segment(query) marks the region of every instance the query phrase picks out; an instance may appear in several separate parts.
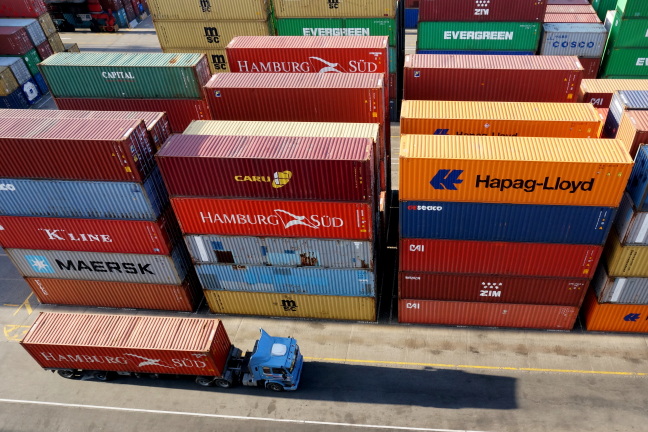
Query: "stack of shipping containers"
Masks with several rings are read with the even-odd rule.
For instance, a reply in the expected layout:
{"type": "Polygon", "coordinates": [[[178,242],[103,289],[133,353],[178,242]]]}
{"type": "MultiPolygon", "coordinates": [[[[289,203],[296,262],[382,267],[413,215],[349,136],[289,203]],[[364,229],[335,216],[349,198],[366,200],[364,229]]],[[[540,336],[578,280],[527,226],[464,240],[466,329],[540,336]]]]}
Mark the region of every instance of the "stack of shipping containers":
{"type": "Polygon", "coordinates": [[[0,145],[5,156],[0,163],[0,181],[5,192],[0,208],[0,243],[41,302],[57,304],[192,311],[200,295],[193,292],[197,285],[189,283],[190,262],[174,218],[154,156],[155,148],[142,118],[147,118],[151,132],[160,135],[164,120],[164,113],[134,113],[130,115],[107,113],[70,113],[55,111],[26,111],[22,114],[2,110],[0,114],[0,145]]]}
{"type": "Polygon", "coordinates": [[[407,29],[416,29],[418,24],[419,12],[419,0],[405,0],[404,21],[404,27],[407,29]]]}
{"type": "Polygon", "coordinates": [[[228,72],[228,64],[225,52],[225,48],[234,37],[243,35],[258,36],[275,34],[272,22],[270,0],[207,0],[203,1],[187,0],[148,0],[158,38],[163,51],[167,53],[205,53],[212,73],[228,72]]]}
{"type": "Polygon", "coordinates": [[[648,62],[648,39],[646,35],[648,31],[648,3],[642,0],[618,0],[615,12],[609,12],[606,18],[606,26],[609,31],[609,36],[605,51],[600,74],[601,78],[635,78],[648,77],[648,73],[645,69],[648,62]]]}
{"type": "Polygon", "coordinates": [[[620,125],[625,114],[644,110],[648,110],[648,91],[644,90],[637,91],[619,90],[612,95],[608,115],[603,130],[603,138],[616,138],[620,125]]]}
{"type": "Polygon", "coordinates": [[[182,132],[192,120],[212,119],[203,92],[203,87],[210,77],[209,68],[204,54],[120,53],[59,53],[42,62],[39,66],[59,109],[66,110],[98,110],[167,112],[172,132],[182,132]]]}
{"type": "Polygon", "coordinates": [[[74,31],[78,28],[89,29],[94,32],[115,32],[121,29],[134,28],[144,19],[148,16],[148,8],[146,0],[98,0],[76,1],[57,1],[47,0],[47,7],[58,29],[65,32],[74,31]]]}

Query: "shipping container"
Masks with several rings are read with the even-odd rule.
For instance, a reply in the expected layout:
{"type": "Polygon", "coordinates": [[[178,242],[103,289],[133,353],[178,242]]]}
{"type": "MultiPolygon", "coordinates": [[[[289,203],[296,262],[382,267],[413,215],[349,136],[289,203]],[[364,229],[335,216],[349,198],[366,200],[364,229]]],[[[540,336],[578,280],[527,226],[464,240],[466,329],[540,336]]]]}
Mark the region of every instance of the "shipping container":
{"type": "MultiPolygon", "coordinates": [[[[0,57],[0,69],[5,67],[10,69],[13,74],[16,81],[19,86],[31,79],[31,74],[25,63],[23,59],[19,57],[0,57]]],[[[6,83],[4,78],[5,72],[0,75],[0,82],[6,83]]]]}
{"type": "Polygon", "coordinates": [[[447,22],[454,21],[474,22],[481,21],[508,22],[543,22],[548,0],[491,0],[484,2],[465,2],[453,0],[419,0],[420,21],[443,21],[447,22]]]}
{"type": "MultiPolygon", "coordinates": [[[[0,65],[0,95],[5,97],[11,94],[19,88],[19,84],[10,67],[4,65],[0,65]]],[[[1,59],[5,61],[5,58],[1,59]]]]}
{"type": "Polygon", "coordinates": [[[183,253],[183,246],[175,248],[171,256],[111,253],[60,251],[20,249],[6,249],[7,254],[19,271],[24,277],[85,280],[95,280],[111,282],[124,282],[181,285],[187,275],[188,266],[183,253]]]}
{"type": "Polygon", "coordinates": [[[594,79],[597,77],[601,62],[601,58],[589,58],[579,57],[578,59],[582,66],[584,70],[583,77],[585,79],[594,79]]]}
{"type": "Polygon", "coordinates": [[[78,45],[79,44],[73,43],[75,44],[64,44],[66,53],[67,52],[80,52],[78,45]]]}
{"type": "Polygon", "coordinates": [[[533,51],[537,49],[541,31],[541,23],[523,22],[419,22],[417,37],[417,49],[428,50],[493,50],[516,51],[533,51]]]}
{"type": "Polygon", "coordinates": [[[401,299],[398,302],[398,323],[465,326],[502,327],[511,328],[530,328],[560,330],[571,330],[578,315],[579,307],[558,305],[539,305],[469,302],[426,300],[401,299]]]}
{"type": "Polygon", "coordinates": [[[592,103],[595,107],[604,108],[608,108],[614,93],[620,90],[643,90],[648,91],[648,79],[588,79],[582,81],[579,96],[579,102],[592,103]]]}
{"type": "Polygon", "coordinates": [[[230,72],[229,66],[225,49],[211,50],[191,48],[182,47],[180,48],[169,48],[163,49],[163,53],[201,53],[206,55],[210,69],[211,74],[226,72],[230,72]]]}
{"type": "Polygon", "coordinates": [[[274,33],[272,27],[271,21],[186,21],[153,21],[160,44],[164,49],[188,47],[199,48],[209,50],[224,49],[234,37],[242,34],[258,36],[268,36],[274,33]]]}
{"type": "Polygon", "coordinates": [[[34,18],[46,13],[47,13],[47,9],[43,1],[25,0],[0,0],[0,16],[5,17],[30,17],[34,18]]]}
{"type": "Polygon", "coordinates": [[[155,167],[152,145],[148,137],[144,123],[140,120],[102,119],[4,118],[0,124],[0,150],[4,155],[0,160],[0,170],[6,177],[130,181],[142,182],[155,167]]]}
{"type": "Polygon", "coordinates": [[[587,23],[596,24],[594,23],[602,24],[601,20],[600,20],[596,14],[546,14],[544,18],[544,23],[587,23]]]}
{"type": "Polygon", "coordinates": [[[625,19],[630,18],[640,18],[644,19],[648,18],[648,5],[645,1],[641,0],[618,0],[616,7],[617,15],[621,15],[621,17],[625,19]]]}
{"type": "Polygon", "coordinates": [[[65,47],[63,43],[61,38],[58,33],[56,33],[47,38],[48,42],[52,48],[53,52],[56,53],[65,52],[65,47]]]}
{"type": "Polygon", "coordinates": [[[610,47],[619,48],[637,48],[648,47],[648,37],[646,36],[648,32],[648,19],[621,19],[619,14],[615,14],[609,30],[610,34],[608,42],[610,47]]]}
{"type": "Polygon", "coordinates": [[[103,111],[107,110],[112,111],[135,111],[166,112],[171,132],[176,133],[182,133],[189,124],[195,120],[211,120],[212,116],[207,103],[202,100],[179,99],[78,99],[55,98],[55,102],[59,110],[103,111]]]}
{"type": "Polygon", "coordinates": [[[648,278],[615,278],[609,277],[603,265],[597,271],[592,283],[592,287],[594,288],[598,302],[603,303],[632,304],[648,305],[648,278]]]}
{"type": "Polygon", "coordinates": [[[34,48],[27,32],[24,28],[14,27],[0,27],[0,54],[16,56],[23,56],[34,48]]]}
{"type": "Polygon", "coordinates": [[[41,367],[46,368],[103,370],[112,371],[219,376],[225,369],[231,346],[231,342],[221,321],[216,319],[143,316],[76,314],[41,312],[21,343],[41,367]]]}
{"type": "Polygon", "coordinates": [[[607,108],[597,108],[597,111],[603,123],[606,121],[609,111],[609,109],[607,108]]]}
{"type": "Polygon", "coordinates": [[[635,157],[635,163],[627,187],[627,191],[631,198],[637,210],[643,212],[648,210],[648,146],[640,146],[635,157]]]}
{"type": "Polygon", "coordinates": [[[365,240],[372,238],[374,218],[370,204],[358,203],[298,201],[220,199],[212,198],[191,198],[173,197],[171,201],[182,230],[186,234],[213,234],[255,236],[320,238],[365,240]]]}
{"type": "Polygon", "coordinates": [[[36,83],[38,87],[38,88],[42,95],[49,93],[49,89],[44,79],[40,73],[39,73],[35,75],[34,74],[33,79],[36,83]]]}
{"type": "Polygon", "coordinates": [[[615,208],[609,207],[558,205],[494,204],[473,202],[407,201],[400,201],[400,234],[402,238],[418,238],[495,241],[584,244],[604,244],[614,220],[615,208]]]}
{"type": "Polygon", "coordinates": [[[413,101],[412,101],[403,100],[401,107],[401,134],[469,135],[488,136],[525,136],[579,138],[599,138],[601,130],[600,119],[594,107],[590,104],[541,103],[519,102],[510,103],[504,102],[413,101]]]}
{"type": "Polygon", "coordinates": [[[546,6],[546,14],[595,14],[596,10],[590,5],[567,5],[561,4],[559,5],[554,4],[546,6]]]}
{"type": "MultiPolygon", "coordinates": [[[[48,37],[58,32],[57,31],[56,27],[49,13],[45,12],[37,18],[38,21],[46,37],[48,37]]],[[[0,16],[3,16],[1,12],[0,16]]]]}
{"type": "Polygon", "coordinates": [[[143,184],[126,182],[68,181],[0,178],[0,193],[3,197],[0,201],[0,214],[8,216],[18,216],[117,219],[156,221],[169,202],[168,196],[158,169],[156,168],[143,184]]]}
{"type": "Polygon", "coordinates": [[[38,20],[26,18],[0,18],[0,27],[25,28],[33,46],[37,46],[48,40],[38,20]]]}
{"type": "Polygon", "coordinates": [[[399,272],[399,298],[411,299],[457,301],[497,303],[514,303],[556,305],[563,305],[580,307],[590,281],[586,279],[568,279],[533,277],[510,277],[498,275],[442,274],[416,272],[399,272]]]}
{"type": "Polygon", "coordinates": [[[134,283],[72,280],[66,279],[51,279],[25,278],[31,289],[41,303],[50,304],[136,309],[151,309],[173,311],[192,312],[202,296],[194,281],[193,286],[187,281],[181,285],[169,285],[134,283]]]}
{"type": "Polygon", "coordinates": [[[229,314],[297,318],[306,318],[324,320],[341,320],[371,322],[376,321],[376,297],[324,296],[292,294],[261,293],[234,291],[224,291],[204,290],[204,294],[211,312],[217,314],[229,314]]]}
{"type": "Polygon", "coordinates": [[[591,3],[587,0],[548,0],[547,3],[549,5],[588,5],[591,3]]]}
{"type": "Polygon", "coordinates": [[[504,203],[525,204],[574,205],[618,207],[634,164],[619,140],[572,139],[521,137],[489,137],[421,135],[405,135],[401,137],[399,195],[401,200],[504,203]]]}
{"type": "Polygon", "coordinates": [[[547,23],[543,25],[543,34],[540,47],[540,54],[544,56],[577,56],[599,58],[602,56],[607,38],[608,33],[603,24],[583,23],[547,23]]]}
{"type": "Polygon", "coordinates": [[[29,105],[32,105],[41,99],[41,94],[39,89],[34,79],[30,79],[22,84],[19,88],[23,93],[29,105]]]}
{"type": "Polygon", "coordinates": [[[603,78],[645,78],[648,74],[647,70],[648,62],[648,48],[623,48],[617,49],[608,47],[604,53],[600,77],[603,78]]]}
{"type": "Polygon", "coordinates": [[[275,24],[278,36],[389,36],[390,46],[396,46],[396,31],[397,27],[396,20],[389,18],[290,18],[286,19],[278,19],[275,24]]]}
{"type": "Polygon", "coordinates": [[[377,17],[396,18],[397,3],[393,0],[341,0],[273,0],[274,14],[277,18],[297,18],[312,17],[316,18],[333,17],[343,17],[347,18],[354,17],[377,17]]]}
{"type": "Polygon", "coordinates": [[[28,109],[30,105],[26,98],[24,93],[20,87],[14,91],[14,92],[7,96],[0,96],[0,108],[21,109],[28,109]]]}
{"type": "Polygon", "coordinates": [[[45,60],[54,55],[54,52],[51,46],[48,41],[44,41],[44,42],[37,46],[36,45],[36,49],[41,60],[45,60]]]}
{"type": "Polygon", "coordinates": [[[620,242],[625,245],[643,245],[648,246],[648,212],[638,212],[629,194],[625,193],[614,221],[615,229],[619,236],[620,242]]]}
{"type": "Polygon", "coordinates": [[[536,55],[536,51],[480,51],[458,50],[416,50],[416,54],[432,54],[455,55],[488,55],[525,56],[532,56],[536,55]]]}
{"type": "Polygon", "coordinates": [[[422,239],[400,239],[400,271],[444,273],[492,274],[570,278],[592,278],[602,252],[603,246],[593,245],[546,244],[534,243],[492,242],[422,239]]]}
{"type": "Polygon", "coordinates": [[[285,294],[298,294],[361,297],[376,297],[376,287],[374,273],[368,270],[311,268],[305,267],[280,267],[200,264],[195,266],[196,272],[204,290],[259,292],[285,294]]]}
{"type": "Polygon", "coordinates": [[[648,111],[633,111],[624,111],[615,138],[624,143],[624,146],[633,158],[641,145],[648,143],[648,111]]]}
{"type": "Polygon", "coordinates": [[[234,136],[174,135],[166,143],[156,157],[170,196],[230,197],[348,201],[370,201],[375,195],[373,165],[373,140],[358,138],[257,137],[234,136]]]}
{"type": "MultiPolygon", "coordinates": [[[[613,95],[610,105],[610,111],[603,129],[603,136],[607,138],[615,138],[618,132],[619,126],[622,120],[623,115],[628,112],[635,112],[643,110],[648,110],[648,91],[632,91],[620,90],[613,95]]],[[[629,152],[630,150],[629,143],[625,143],[629,152]]]]}
{"type": "Polygon", "coordinates": [[[154,20],[203,20],[207,21],[222,20],[256,20],[267,21],[270,9],[270,0],[262,0],[212,1],[180,0],[149,0],[150,13],[154,20]]]}
{"type": "Polygon", "coordinates": [[[592,0],[591,3],[596,12],[598,17],[604,22],[606,15],[609,10],[615,10],[616,6],[618,0],[592,0]]]}
{"type": "Polygon", "coordinates": [[[592,289],[585,298],[585,300],[582,308],[585,328],[589,331],[618,332],[643,333],[648,333],[648,305],[603,304],[598,302],[592,289]]]}
{"type": "Polygon", "coordinates": [[[605,248],[605,262],[609,277],[627,277],[648,278],[648,246],[642,245],[622,245],[616,231],[612,229],[605,248]]]}
{"type": "MultiPolygon", "coordinates": [[[[65,98],[144,99],[148,98],[171,99],[202,99],[202,88],[209,79],[210,75],[206,57],[201,54],[126,53],[59,53],[42,62],[39,66],[55,98],[65,98]]],[[[102,110],[111,110],[105,106],[102,110]]]]}
{"type": "MultiPolygon", "coordinates": [[[[31,48],[26,54],[20,55],[18,57],[22,58],[29,70],[32,75],[35,75],[39,73],[38,64],[41,60],[35,48],[31,48]]],[[[10,56],[2,54],[0,57],[5,57],[10,56]]],[[[1,28],[0,30],[0,39],[1,37],[1,28]]]]}
{"type": "Polygon", "coordinates": [[[407,100],[423,100],[529,102],[574,102],[583,76],[583,69],[576,57],[560,56],[550,56],[462,55],[406,55],[404,67],[404,89],[403,98],[407,100]]]}

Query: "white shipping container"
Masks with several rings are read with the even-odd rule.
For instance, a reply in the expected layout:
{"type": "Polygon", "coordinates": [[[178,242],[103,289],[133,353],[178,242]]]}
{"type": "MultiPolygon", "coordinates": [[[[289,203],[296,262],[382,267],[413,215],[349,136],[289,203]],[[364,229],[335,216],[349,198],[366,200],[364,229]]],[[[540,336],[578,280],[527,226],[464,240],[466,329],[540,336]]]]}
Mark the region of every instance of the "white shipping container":
{"type": "Polygon", "coordinates": [[[632,304],[640,305],[648,305],[648,278],[615,278],[609,277],[603,266],[598,271],[593,281],[593,286],[600,303],[632,304]]]}
{"type": "Polygon", "coordinates": [[[648,212],[638,212],[635,207],[630,196],[626,193],[623,197],[615,221],[615,228],[619,236],[620,241],[622,245],[644,245],[648,246],[648,212]]]}
{"type": "Polygon", "coordinates": [[[543,35],[541,41],[540,55],[576,56],[590,58],[600,58],[604,50],[608,33],[603,24],[595,23],[545,23],[543,26],[543,35]]]}

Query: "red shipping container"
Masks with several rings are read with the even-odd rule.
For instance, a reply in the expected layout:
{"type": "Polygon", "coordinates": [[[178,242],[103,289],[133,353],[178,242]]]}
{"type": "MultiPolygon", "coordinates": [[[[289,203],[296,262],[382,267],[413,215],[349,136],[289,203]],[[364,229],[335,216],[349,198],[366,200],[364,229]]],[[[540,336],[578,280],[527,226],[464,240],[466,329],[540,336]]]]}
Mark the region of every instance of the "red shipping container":
{"type": "Polygon", "coordinates": [[[648,305],[615,304],[611,303],[599,303],[594,290],[590,290],[586,297],[582,308],[585,327],[589,331],[616,332],[643,333],[648,333],[648,305]]]}
{"type": "Polygon", "coordinates": [[[144,316],[46,313],[40,313],[21,344],[42,368],[79,369],[174,374],[221,376],[232,345],[220,319],[208,319],[144,316]]]}
{"type": "Polygon", "coordinates": [[[0,245],[5,248],[99,252],[139,254],[170,255],[173,245],[183,240],[173,213],[169,208],[156,222],[121,220],[56,218],[0,216],[0,245]]]}
{"type": "Polygon", "coordinates": [[[41,60],[45,60],[49,57],[55,54],[51,46],[48,41],[44,41],[44,42],[37,46],[36,48],[38,53],[41,60]]]}
{"type": "Polygon", "coordinates": [[[404,100],[438,100],[524,102],[575,102],[577,97],[583,75],[583,69],[575,56],[522,56],[500,55],[407,55],[405,59],[404,74],[404,100]]]}
{"type": "Polygon", "coordinates": [[[41,178],[87,180],[130,181],[142,182],[155,167],[152,145],[148,137],[144,123],[140,120],[100,119],[91,119],[11,118],[0,121],[0,152],[3,156],[0,160],[0,171],[4,177],[19,178],[41,178]]]}
{"type": "Polygon", "coordinates": [[[47,9],[43,1],[44,0],[0,0],[0,17],[15,18],[37,18],[43,14],[47,13],[47,9]]]}
{"type": "Polygon", "coordinates": [[[497,303],[462,302],[427,300],[399,299],[398,304],[398,322],[404,323],[469,326],[503,327],[512,328],[531,328],[561,330],[571,330],[578,315],[579,307],[557,305],[536,305],[497,303]]]}
{"type": "Polygon", "coordinates": [[[33,45],[25,28],[15,27],[0,27],[0,55],[12,55],[21,56],[25,54],[33,48],[33,45]]]}
{"type": "Polygon", "coordinates": [[[519,22],[542,22],[548,0],[490,0],[486,2],[447,0],[419,0],[419,21],[464,21],[519,22]]]}
{"type": "Polygon", "coordinates": [[[321,238],[342,239],[371,239],[373,234],[373,214],[370,204],[359,203],[261,200],[212,199],[206,198],[186,198],[172,197],[171,202],[184,234],[214,234],[256,236],[321,238]]]}
{"type": "Polygon", "coordinates": [[[596,79],[601,62],[601,58],[583,58],[579,57],[578,59],[582,66],[584,70],[583,79],[596,79]]]}
{"type": "Polygon", "coordinates": [[[557,5],[555,4],[553,5],[547,5],[546,10],[546,14],[596,14],[596,10],[589,4],[583,5],[567,5],[561,4],[557,5]]]}
{"type": "Polygon", "coordinates": [[[513,277],[498,275],[479,275],[445,274],[413,272],[399,272],[399,298],[414,299],[439,300],[499,303],[514,303],[556,305],[580,306],[589,285],[589,279],[567,279],[523,277],[513,277]]]}
{"type": "Polygon", "coordinates": [[[592,278],[604,247],[593,245],[583,245],[528,243],[417,239],[400,239],[400,271],[407,271],[446,273],[489,274],[574,278],[592,278]]]}
{"type": "Polygon", "coordinates": [[[544,19],[544,23],[601,23],[601,21],[597,15],[588,13],[586,14],[563,14],[559,13],[557,14],[554,13],[550,14],[546,14],[544,19]]]}
{"type": "Polygon", "coordinates": [[[548,0],[547,4],[550,5],[588,5],[591,3],[587,0],[548,0]]]}
{"type": "Polygon", "coordinates": [[[395,74],[389,74],[389,99],[397,99],[397,74],[393,73],[395,74]]]}
{"type": "Polygon", "coordinates": [[[165,112],[167,113],[171,131],[175,133],[182,133],[192,120],[211,120],[212,118],[208,105],[205,101],[199,100],[169,99],[90,99],[68,98],[55,98],[55,102],[59,110],[110,111],[142,111],[165,112]]]}
{"type": "Polygon", "coordinates": [[[42,304],[50,304],[88,306],[97,307],[149,309],[160,310],[192,312],[202,296],[196,283],[192,285],[187,281],[182,285],[171,285],[113,282],[52,279],[45,279],[25,278],[35,295],[42,304]]]}
{"type": "Polygon", "coordinates": [[[419,1],[421,0],[405,0],[405,7],[408,8],[419,8],[419,1]]]}
{"type": "Polygon", "coordinates": [[[173,135],[157,155],[157,160],[169,194],[179,196],[232,197],[346,201],[368,201],[375,195],[373,190],[374,176],[373,140],[360,138],[321,138],[287,137],[173,135]]]}

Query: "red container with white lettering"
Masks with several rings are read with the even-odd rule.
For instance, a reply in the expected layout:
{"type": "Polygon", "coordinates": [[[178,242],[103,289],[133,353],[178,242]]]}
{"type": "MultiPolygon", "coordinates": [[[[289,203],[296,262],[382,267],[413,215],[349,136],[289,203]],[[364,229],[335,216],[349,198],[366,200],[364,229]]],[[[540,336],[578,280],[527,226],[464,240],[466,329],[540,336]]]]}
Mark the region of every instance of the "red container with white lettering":
{"type": "Polygon", "coordinates": [[[468,21],[472,22],[479,21],[502,22],[542,22],[547,6],[547,0],[500,0],[478,1],[436,0],[419,0],[419,22],[430,21],[468,21]]]}
{"type": "Polygon", "coordinates": [[[172,197],[171,202],[174,210],[184,234],[213,234],[255,236],[320,238],[343,239],[371,239],[373,234],[373,225],[374,221],[371,204],[365,203],[299,201],[257,200],[172,197]]]}
{"type": "Polygon", "coordinates": [[[48,12],[43,0],[0,0],[0,17],[13,18],[36,18],[48,12]]]}
{"type": "Polygon", "coordinates": [[[125,220],[85,219],[30,217],[0,216],[0,245],[4,248],[47,250],[56,250],[138,254],[170,255],[174,244],[181,241],[181,234],[173,213],[169,208],[156,222],[125,220]]]}

